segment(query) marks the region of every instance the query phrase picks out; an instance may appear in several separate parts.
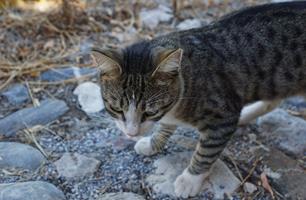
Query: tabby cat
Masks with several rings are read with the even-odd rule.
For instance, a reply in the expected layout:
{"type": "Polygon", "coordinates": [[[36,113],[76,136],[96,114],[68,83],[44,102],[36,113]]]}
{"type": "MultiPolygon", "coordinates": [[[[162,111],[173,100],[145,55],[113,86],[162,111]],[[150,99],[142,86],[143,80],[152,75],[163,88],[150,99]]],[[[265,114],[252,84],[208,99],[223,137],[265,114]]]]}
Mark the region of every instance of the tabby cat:
{"type": "Polygon", "coordinates": [[[189,165],[177,179],[174,184],[176,195],[180,197],[194,196],[199,193],[203,181],[207,176],[211,165],[215,162],[235,131],[239,123],[244,124],[261,114],[274,108],[281,99],[294,95],[306,93],[306,2],[290,2],[285,3],[269,4],[244,9],[230,14],[215,22],[205,27],[176,32],[161,36],[149,41],[141,41],[122,49],[111,50],[95,48],[92,53],[101,71],[101,78],[102,94],[107,111],[115,120],[118,126],[128,137],[139,139],[134,148],[138,154],[151,155],[161,151],[165,145],[167,140],[173,133],[178,125],[186,125],[197,129],[200,135],[198,143],[189,165]],[[149,130],[155,122],[159,122],[160,126],[159,130],[150,137],[138,138],[149,130]],[[245,105],[256,102],[242,111],[245,105]]]}

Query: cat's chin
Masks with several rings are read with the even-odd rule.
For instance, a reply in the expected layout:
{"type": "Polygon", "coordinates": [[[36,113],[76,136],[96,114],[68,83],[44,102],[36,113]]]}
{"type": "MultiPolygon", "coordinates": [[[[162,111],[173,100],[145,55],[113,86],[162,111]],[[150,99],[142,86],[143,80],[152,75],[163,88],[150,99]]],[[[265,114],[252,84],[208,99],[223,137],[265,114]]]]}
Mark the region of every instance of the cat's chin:
{"type": "Polygon", "coordinates": [[[140,140],[140,139],[144,137],[142,136],[133,136],[133,137],[125,134],[125,135],[127,138],[136,142],[140,140]]]}
{"type": "Polygon", "coordinates": [[[139,129],[137,132],[138,133],[134,135],[126,134],[129,133],[129,132],[126,127],[124,122],[117,120],[115,121],[117,126],[127,138],[132,140],[137,141],[141,139],[145,134],[151,131],[154,126],[154,122],[152,121],[147,121],[140,124],[139,129]]]}

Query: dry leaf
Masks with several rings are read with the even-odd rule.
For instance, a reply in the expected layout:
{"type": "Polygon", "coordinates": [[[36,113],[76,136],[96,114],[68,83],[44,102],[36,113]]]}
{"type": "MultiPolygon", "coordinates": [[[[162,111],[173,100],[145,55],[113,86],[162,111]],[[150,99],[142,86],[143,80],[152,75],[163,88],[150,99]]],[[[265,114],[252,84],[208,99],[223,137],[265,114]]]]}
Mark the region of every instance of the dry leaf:
{"type": "Polygon", "coordinates": [[[265,172],[261,173],[260,177],[261,179],[262,185],[271,195],[274,200],[275,198],[274,193],[270,185],[267,177],[265,173],[263,173],[265,172]]]}

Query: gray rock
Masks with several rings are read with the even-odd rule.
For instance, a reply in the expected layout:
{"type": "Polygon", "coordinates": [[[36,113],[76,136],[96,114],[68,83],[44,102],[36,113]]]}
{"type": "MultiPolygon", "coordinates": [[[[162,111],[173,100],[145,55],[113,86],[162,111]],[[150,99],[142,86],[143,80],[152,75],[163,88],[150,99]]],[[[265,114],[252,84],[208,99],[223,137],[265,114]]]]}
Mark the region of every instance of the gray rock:
{"type": "Polygon", "coordinates": [[[13,142],[0,142],[0,168],[18,168],[30,170],[36,170],[45,160],[44,156],[42,155],[40,151],[36,149],[31,146],[19,143],[13,142]]]}
{"type": "Polygon", "coordinates": [[[289,153],[296,155],[296,156],[303,155],[304,152],[306,152],[306,121],[298,117],[292,116],[285,111],[281,109],[277,109],[258,119],[258,124],[262,127],[263,131],[263,136],[270,142],[274,144],[279,148],[289,153]]]}
{"type": "Polygon", "coordinates": [[[145,200],[145,198],[141,196],[134,193],[126,192],[121,192],[117,193],[108,193],[103,195],[96,200],[145,200]]]}
{"type": "Polygon", "coordinates": [[[91,74],[97,74],[97,70],[93,68],[86,68],[70,67],[67,67],[63,68],[54,68],[49,70],[42,73],[40,77],[40,80],[45,81],[60,81],[73,78],[84,75],[91,74]]]}
{"type": "Polygon", "coordinates": [[[298,162],[286,155],[280,151],[272,148],[268,151],[259,150],[254,153],[259,156],[263,156],[262,162],[266,167],[264,170],[267,175],[268,176],[273,179],[273,185],[278,191],[282,193],[285,197],[284,199],[305,199],[306,195],[305,185],[306,181],[306,174],[305,170],[300,167],[298,162]]]}
{"type": "Polygon", "coordinates": [[[0,120],[0,136],[2,135],[7,137],[10,136],[14,136],[18,130],[31,127],[37,125],[44,125],[49,123],[56,119],[63,114],[69,109],[64,101],[58,100],[46,100],[41,102],[41,105],[37,107],[26,108],[18,111],[0,120]]]}
{"type": "Polygon", "coordinates": [[[30,182],[15,183],[7,184],[0,184],[0,200],[54,200],[64,200],[66,199],[62,191],[57,188],[53,185],[49,183],[40,181],[32,181],[30,182]]]}
{"type": "Polygon", "coordinates": [[[14,105],[18,105],[20,104],[28,101],[30,97],[27,88],[22,84],[15,84],[7,89],[7,90],[2,93],[2,97],[3,95],[8,100],[10,104],[14,105]]]}
{"type": "Polygon", "coordinates": [[[65,153],[61,158],[54,163],[60,175],[69,179],[74,179],[83,178],[83,177],[92,175],[96,171],[100,164],[100,161],[94,158],[90,158],[83,155],[81,155],[77,153],[72,154],[68,153],[65,153]]]}
{"type": "MultiPolygon", "coordinates": [[[[168,155],[155,161],[154,165],[156,168],[155,172],[149,176],[146,180],[153,188],[153,191],[158,194],[165,194],[175,196],[174,191],[174,186],[173,184],[177,176],[183,172],[184,168],[188,166],[190,159],[192,155],[192,152],[183,152],[175,154],[171,155],[168,155]],[[181,162],[176,162],[179,160],[181,162]]],[[[230,194],[238,188],[240,184],[240,182],[234,175],[226,165],[219,159],[212,167],[210,176],[207,181],[204,182],[203,187],[203,191],[205,190],[211,191],[217,199],[222,198],[224,194],[230,194]]]]}

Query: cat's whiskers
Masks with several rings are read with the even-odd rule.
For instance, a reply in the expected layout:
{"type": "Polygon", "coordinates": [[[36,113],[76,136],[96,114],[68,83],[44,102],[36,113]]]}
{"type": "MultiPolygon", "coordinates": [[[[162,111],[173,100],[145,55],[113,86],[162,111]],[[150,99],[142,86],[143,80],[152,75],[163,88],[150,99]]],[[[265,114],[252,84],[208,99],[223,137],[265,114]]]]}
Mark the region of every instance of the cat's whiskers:
{"type": "Polygon", "coordinates": [[[166,92],[158,92],[152,95],[150,99],[154,99],[160,96],[161,95],[168,93],[168,91],[164,91],[166,92]]]}
{"type": "Polygon", "coordinates": [[[168,93],[170,92],[167,91],[165,92],[163,92],[155,94],[155,95],[146,101],[146,104],[149,104],[153,101],[158,100],[159,97],[168,93]]]}
{"type": "MultiPolygon", "coordinates": [[[[197,97],[184,97],[182,98],[170,98],[170,100],[180,100],[189,99],[193,99],[197,97]]],[[[158,99],[158,100],[147,103],[148,106],[150,106],[150,105],[158,103],[164,101],[163,99],[158,99]]]]}

